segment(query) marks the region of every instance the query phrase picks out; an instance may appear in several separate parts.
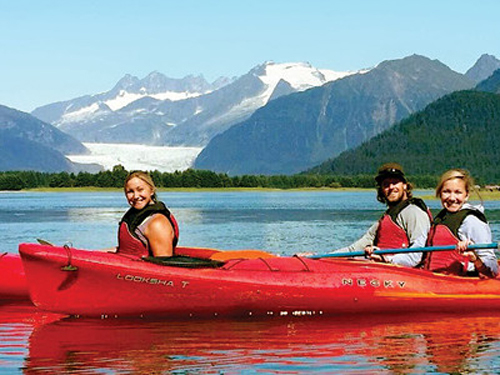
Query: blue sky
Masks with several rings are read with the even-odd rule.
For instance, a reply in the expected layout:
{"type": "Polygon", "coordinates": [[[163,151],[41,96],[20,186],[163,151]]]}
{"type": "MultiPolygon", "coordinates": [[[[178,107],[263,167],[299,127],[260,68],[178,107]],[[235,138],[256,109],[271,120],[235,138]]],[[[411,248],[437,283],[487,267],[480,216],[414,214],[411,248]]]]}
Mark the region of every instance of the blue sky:
{"type": "Polygon", "coordinates": [[[221,76],[241,76],[255,66],[269,60],[277,62],[308,62],[319,68],[343,71],[371,67],[384,60],[395,59],[416,53],[440,60],[454,70],[464,73],[485,52],[500,58],[500,0],[420,0],[416,1],[362,0],[254,0],[250,1],[166,0],[145,1],[117,0],[0,0],[0,103],[26,112],[45,104],[109,90],[126,73],[142,78],[154,70],[173,78],[201,74],[210,82],[221,76]]]}

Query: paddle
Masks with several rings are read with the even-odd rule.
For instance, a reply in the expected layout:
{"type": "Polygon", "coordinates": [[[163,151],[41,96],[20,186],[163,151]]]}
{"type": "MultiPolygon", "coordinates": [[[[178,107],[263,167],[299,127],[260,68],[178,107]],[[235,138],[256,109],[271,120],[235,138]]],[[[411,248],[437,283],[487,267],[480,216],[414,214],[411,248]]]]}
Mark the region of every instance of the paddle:
{"type": "MultiPolygon", "coordinates": [[[[440,246],[418,247],[410,248],[388,249],[378,250],[374,251],[374,254],[382,255],[387,254],[407,253],[420,252],[447,251],[455,249],[455,245],[447,245],[445,246],[440,246]]],[[[325,254],[321,255],[316,255],[310,256],[307,258],[314,259],[326,258],[339,257],[348,257],[365,256],[366,253],[363,251],[355,251],[351,252],[342,252],[325,254]]],[[[496,249],[500,251],[500,243],[488,243],[486,244],[472,244],[467,247],[471,250],[480,249],[496,249]]]]}

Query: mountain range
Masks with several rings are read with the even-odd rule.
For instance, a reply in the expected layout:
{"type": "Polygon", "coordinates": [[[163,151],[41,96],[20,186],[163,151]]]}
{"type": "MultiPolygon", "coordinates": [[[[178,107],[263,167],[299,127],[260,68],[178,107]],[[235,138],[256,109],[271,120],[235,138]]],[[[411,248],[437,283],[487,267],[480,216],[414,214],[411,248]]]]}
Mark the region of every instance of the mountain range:
{"type": "MultiPolygon", "coordinates": [[[[481,183],[492,183],[497,184],[500,180],[500,153],[497,148],[500,143],[500,69],[483,75],[488,77],[477,85],[474,90],[460,91],[447,95],[430,104],[423,110],[414,114],[377,136],[369,140],[358,147],[347,151],[305,172],[309,173],[346,175],[367,174],[374,174],[378,166],[386,162],[400,162],[411,175],[435,175],[451,168],[465,168],[470,170],[474,176],[479,178],[481,183]]],[[[496,68],[495,63],[491,68],[496,68]]]]}
{"type": "Polygon", "coordinates": [[[399,60],[384,61],[367,73],[352,75],[304,92],[289,95],[273,101],[255,112],[251,117],[212,139],[199,155],[195,163],[196,168],[228,173],[232,175],[245,174],[291,174],[303,171],[358,145],[387,129],[392,125],[447,93],[474,87],[475,82],[467,77],[452,70],[440,62],[416,54],[399,60]]]}
{"type": "MultiPolygon", "coordinates": [[[[401,59],[385,61],[373,68],[358,72],[339,72],[317,69],[305,63],[276,64],[268,62],[254,68],[239,78],[221,78],[210,84],[201,76],[188,76],[180,80],[168,78],[157,72],[152,73],[143,79],[127,75],[108,92],[51,104],[36,109],[33,113],[45,121],[7,107],[0,107],[0,169],[31,169],[51,171],[63,170],[76,171],[82,167],[71,163],[63,155],[87,153],[84,146],[74,138],[61,138],[62,133],[48,123],[56,124],[59,129],[72,128],[86,140],[151,144],[190,144],[207,145],[195,164],[196,168],[206,168],[234,174],[249,173],[294,173],[314,166],[347,150],[352,149],[390,128],[399,121],[447,93],[472,87],[484,77],[490,77],[477,85],[478,90],[499,93],[500,71],[495,71],[500,65],[500,61],[490,55],[484,55],[464,74],[457,73],[438,61],[415,55],[401,59]]],[[[91,165],[85,169],[96,170],[96,165],[91,165]]]]}
{"type": "Polygon", "coordinates": [[[213,136],[227,129],[234,124],[248,118],[254,111],[277,97],[323,84],[329,81],[340,78],[351,73],[316,69],[309,64],[301,63],[276,64],[270,61],[254,68],[239,78],[220,78],[210,85],[203,77],[190,76],[180,79],[171,79],[157,72],[153,72],[142,80],[128,75],[121,79],[112,90],[96,95],[86,96],[37,108],[31,114],[51,124],[84,142],[113,143],[136,143],[148,145],[193,146],[205,146],[213,136]]]}

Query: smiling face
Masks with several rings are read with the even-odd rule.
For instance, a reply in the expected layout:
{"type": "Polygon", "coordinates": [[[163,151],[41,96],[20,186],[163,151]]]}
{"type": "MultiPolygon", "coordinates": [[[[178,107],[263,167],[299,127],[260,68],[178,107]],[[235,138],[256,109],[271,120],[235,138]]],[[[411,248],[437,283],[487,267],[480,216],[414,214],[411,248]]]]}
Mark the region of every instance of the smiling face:
{"type": "Polygon", "coordinates": [[[396,204],[408,198],[407,191],[407,184],[399,178],[395,177],[388,177],[383,180],[381,184],[382,191],[386,199],[388,205],[392,205],[396,204]]]}
{"type": "Polygon", "coordinates": [[[454,178],[444,182],[440,191],[440,196],[441,202],[443,206],[447,211],[452,212],[458,212],[462,207],[469,197],[469,193],[466,188],[466,184],[464,180],[460,178],[454,178]]]}
{"type": "Polygon", "coordinates": [[[142,209],[153,202],[153,198],[154,190],[150,185],[143,180],[137,177],[133,177],[126,183],[125,188],[125,193],[128,203],[134,208],[139,210],[142,209]]]}

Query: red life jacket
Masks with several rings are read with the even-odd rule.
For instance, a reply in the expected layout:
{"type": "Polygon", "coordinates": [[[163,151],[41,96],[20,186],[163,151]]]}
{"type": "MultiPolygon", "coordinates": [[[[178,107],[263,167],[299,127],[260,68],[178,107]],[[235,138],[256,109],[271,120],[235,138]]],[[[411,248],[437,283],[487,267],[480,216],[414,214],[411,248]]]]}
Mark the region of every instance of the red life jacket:
{"type": "Polygon", "coordinates": [[[408,236],[404,229],[399,226],[392,218],[390,215],[386,214],[379,220],[379,226],[378,224],[376,239],[374,245],[382,249],[388,249],[407,248],[409,245],[409,241],[408,236]]]}
{"type": "Polygon", "coordinates": [[[374,245],[382,249],[390,249],[405,248],[410,245],[408,235],[405,230],[396,223],[396,219],[400,212],[411,204],[415,205],[421,209],[429,215],[431,222],[432,220],[432,215],[423,201],[418,198],[411,198],[400,202],[394,206],[389,208],[379,221],[376,235],[374,245]]]}
{"type": "MultiPolygon", "coordinates": [[[[487,222],[485,216],[480,212],[476,210],[464,209],[455,213],[451,213],[443,209],[436,217],[433,225],[429,233],[427,241],[427,246],[436,246],[455,245],[460,241],[458,235],[458,230],[465,219],[469,215],[475,215],[482,221],[487,222]]],[[[462,276],[466,276],[469,259],[459,254],[454,250],[448,251],[436,251],[431,253],[427,253],[424,263],[424,268],[434,272],[437,272],[462,276]]]]}
{"type": "Polygon", "coordinates": [[[129,209],[122,219],[119,224],[118,239],[118,253],[133,255],[139,257],[153,255],[149,247],[148,241],[137,233],[137,227],[144,222],[145,219],[155,214],[163,214],[169,221],[174,231],[174,237],[172,246],[175,251],[179,236],[179,228],[175,218],[161,201],[152,205],[150,205],[141,210],[137,210],[133,208],[129,209]]]}

